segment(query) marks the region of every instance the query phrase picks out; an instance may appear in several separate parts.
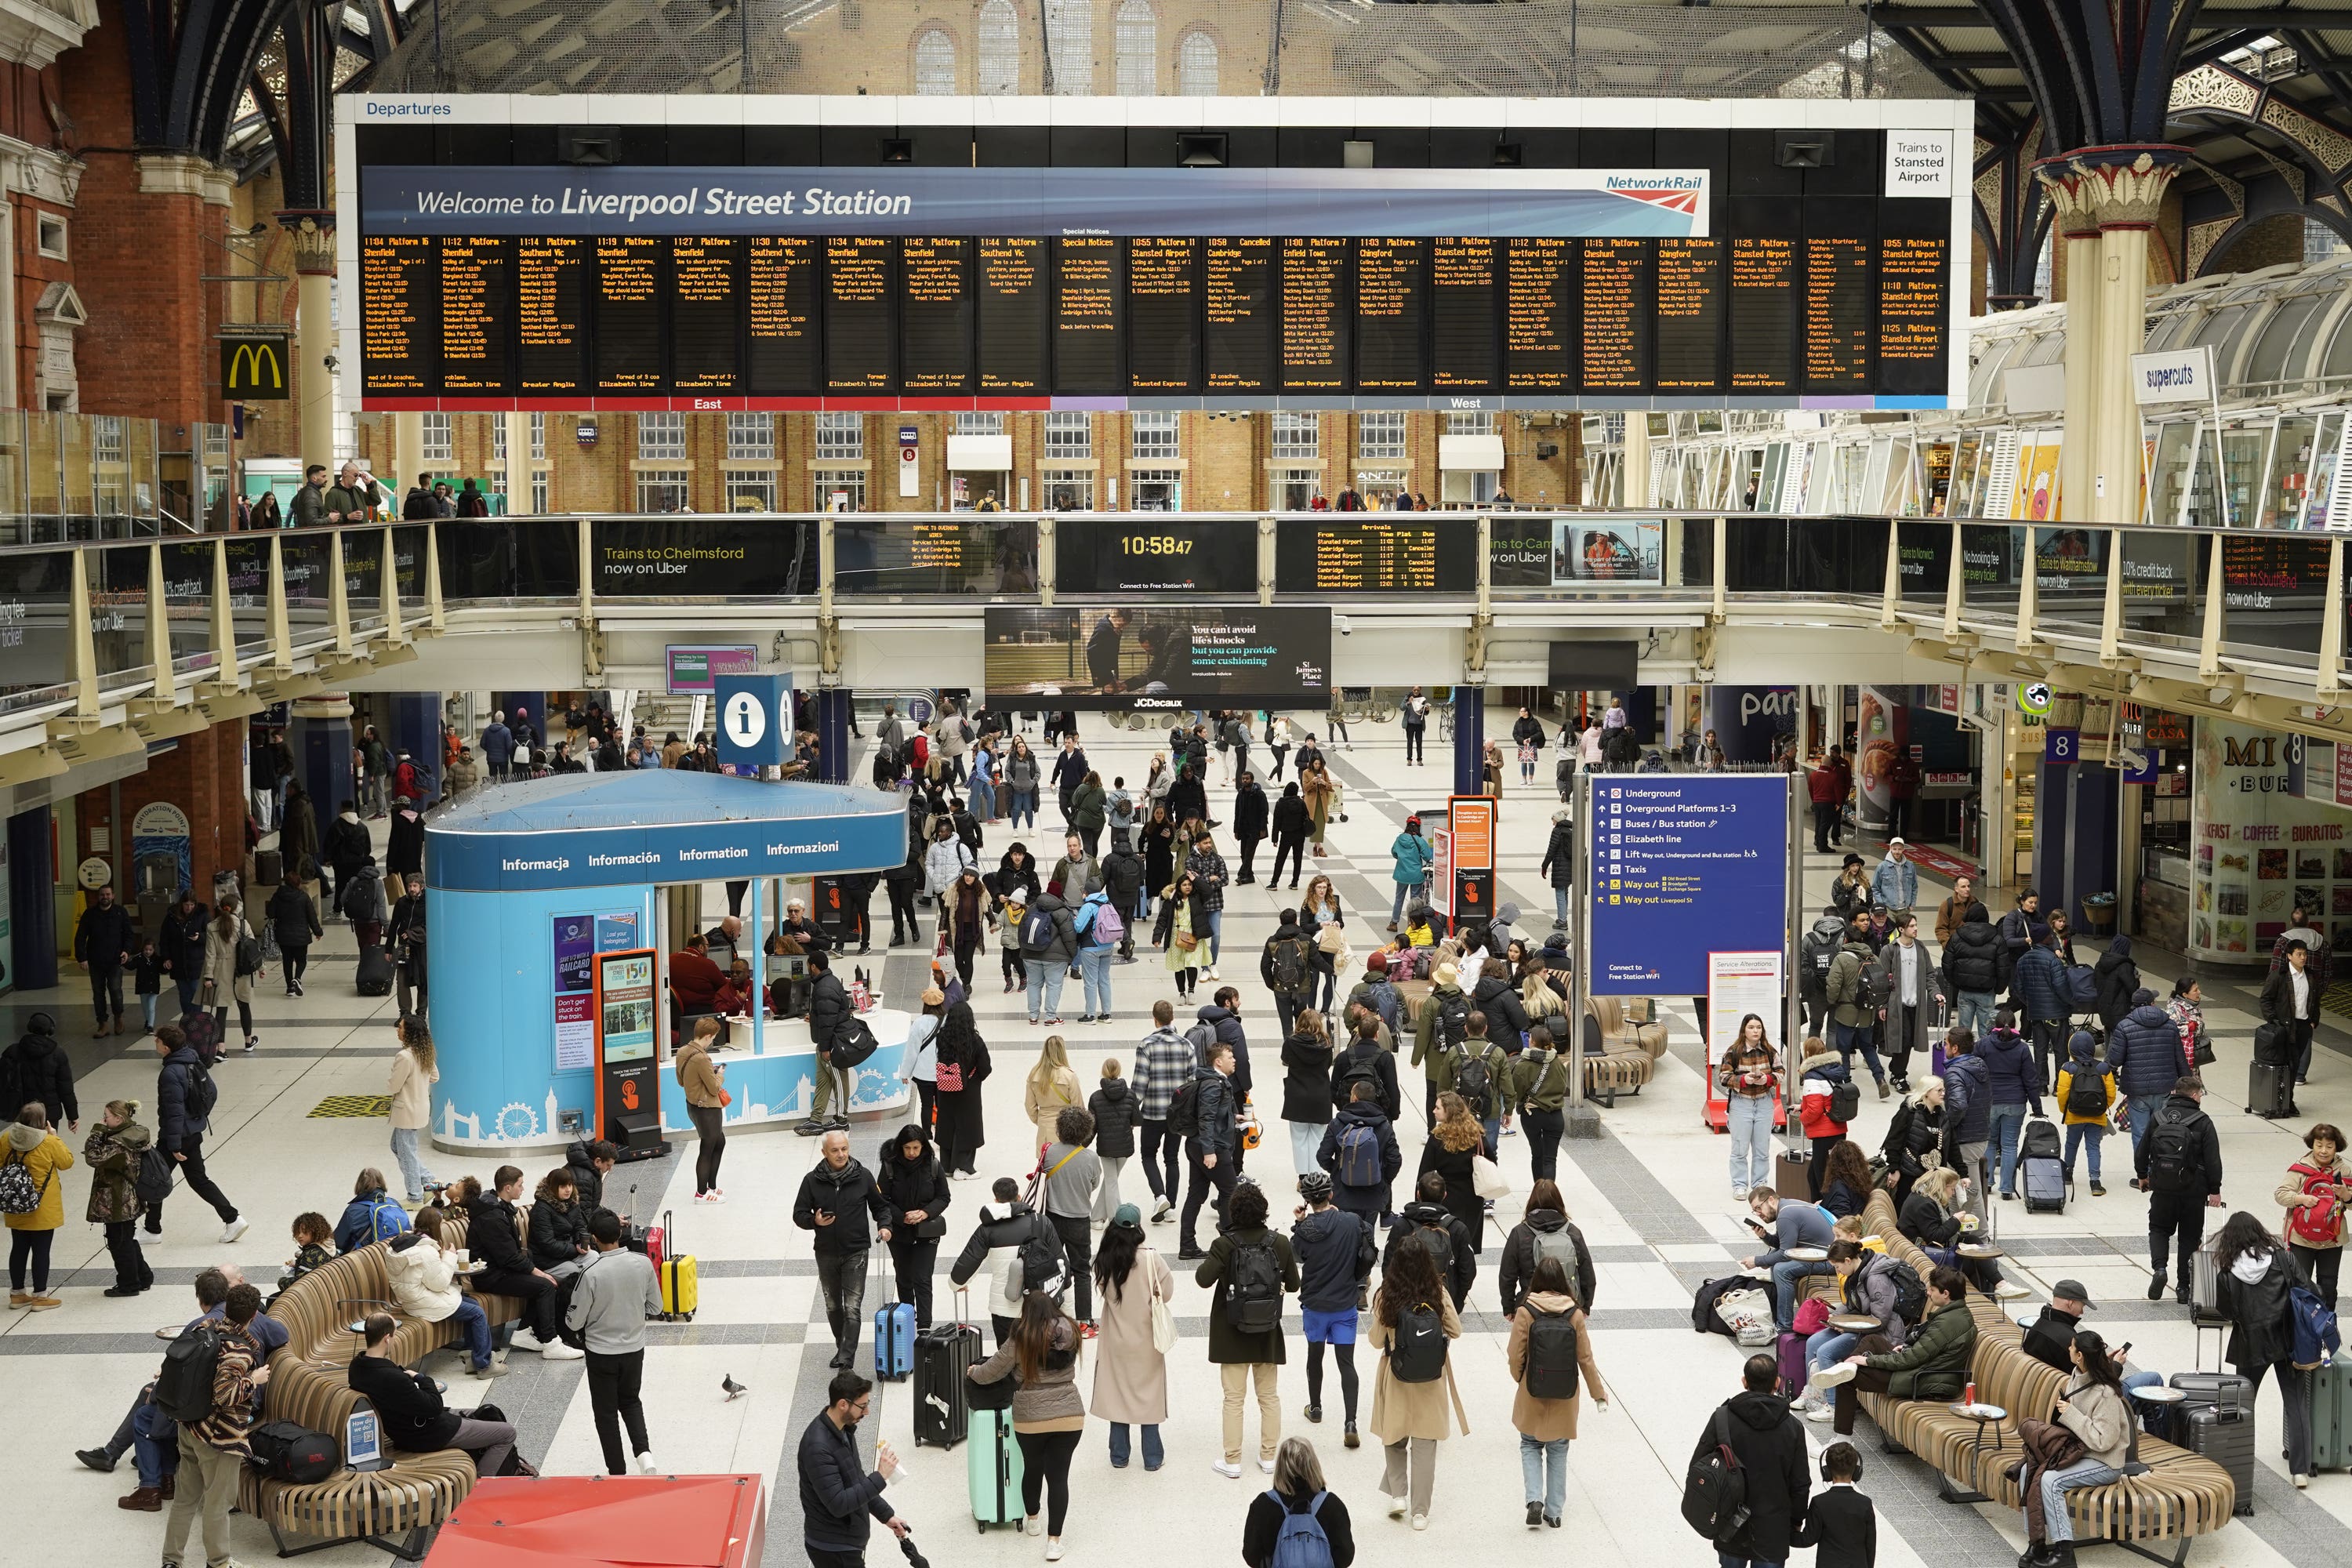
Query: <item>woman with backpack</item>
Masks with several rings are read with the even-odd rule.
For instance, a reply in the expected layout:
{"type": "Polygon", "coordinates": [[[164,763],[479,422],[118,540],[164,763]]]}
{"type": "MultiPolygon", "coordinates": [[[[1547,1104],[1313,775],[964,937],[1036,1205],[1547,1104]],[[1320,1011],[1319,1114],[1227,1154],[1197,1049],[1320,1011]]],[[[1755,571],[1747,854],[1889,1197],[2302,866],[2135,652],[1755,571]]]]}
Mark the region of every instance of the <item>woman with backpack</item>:
{"type": "Polygon", "coordinates": [[[1945,1113],[1946,1087],[1941,1078],[1931,1074],[1921,1080],[1915,1093],[1895,1110],[1881,1149],[1888,1168],[1897,1178],[1893,1196],[1898,1211],[1904,1206],[1916,1183],[1926,1169],[1926,1153],[1940,1148],[1945,1113]]]}
{"type": "Polygon", "coordinates": [[[2063,1161],[2066,1181],[2073,1183],[2077,1149],[2086,1145],[2090,1192],[2095,1195],[2105,1195],[2101,1180],[2101,1146],[2116,1096],[2114,1079],[2106,1065],[2098,1058],[2098,1040],[2085,1028],[2072,1034],[2068,1057],[2057,1074],[2056,1096],[2065,1125],[2063,1161]]]}
{"type": "Polygon", "coordinates": [[[1173,1275],[1163,1257],[1146,1239],[1138,1205],[1121,1204],[1106,1225],[1093,1261],[1094,1279],[1099,1295],[1097,1355],[1090,1413],[1109,1422],[1109,1454],[1113,1468],[1125,1468],[1131,1458],[1129,1426],[1139,1426],[1144,1469],[1156,1472],[1165,1461],[1160,1428],[1168,1417],[1167,1358],[1158,1341],[1154,1321],[1163,1308],[1173,1312],[1173,1275]]]}
{"type": "Polygon", "coordinates": [[[2251,1380],[2248,1406],[2258,1394],[2265,1372],[2276,1374],[2284,1400],[2285,1445],[2292,1481],[2298,1489],[2306,1488],[2314,1467],[2310,1372],[2298,1370],[2298,1362],[2313,1365],[2325,1357],[2325,1347],[2314,1342],[2298,1354],[2299,1331],[2292,1292],[2311,1285],[2287,1247],[2253,1215],[2240,1210],[2224,1222],[2215,1240],[2216,1309],[2233,1324],[2225,1357],[2239,1375],[2251,1380]]]}
{"type": "Polygon", "coordinates": [[[1530,1184],[1523,1221],[1512,1228],[1504,1243],[1498,1268],[1498,1283],[1502,1310],[1507,1319],[1516,1310],[1525,1294],[1538,1288],[1532,1282],[1541,1264],[1549,1259],[1561,1268],[1565,1289],[1587,1310],[1592,1304],[1597,1278],[1582,1232],[1570,1220],[1565,1201],[1554,1179],[1540,1176],[1530,1184]]]}
{"type": "Polygon", "coordinates": [[[136,1121],[141,1103],[134,1100],[112,1100],[106,1104],[100,1121],[86,1139],[82,1156],[91,1172],[92,1186],[86,1211],[86,1222],[103,1226],[108,1252],[116,1270],[116,1283],[103,1293],[113,1298],[134,1296],[152,1287],[154,1277],[134,1236],[134,1226],[147,1206],[139,1194],[139,1183],[145,1154],[152,1142],[152,1131],[136,1121]]]}
{"type": "Polygon", "coordinates": [[[1267,1229],[1268,1201],[1263,1188],[1252,1182],[1236,1185],[1228,1203],[1228,1228],[1213,1241],[1196,1273],[1196,1283],[1213,1289],[1207,1359],[1219,1368],[1223,1397],[1223,1457],[1212,1468],[1227,1479],[1240,1479],[1244,1427],[1244,1392],[1254,1383],[1260,1416],[1259,1468],[1271,1475],[1281,1434],[1279,1370],[1286,1359],[1283,1294],[1299,1290],[1303,1278],[1289,1237],[1267,1229]]]}
{"type": "Polygon", "coordinates": [[[9,1266],[12,1309],[44,1310],[62,1306],[61,1300],[48,1294],[51,1247],[56,1232],[63,1224],[63,1187],[60,1173],[74,1165],[75,1158],[51,1129],[45,1106],[37,1101],[24,1105],[5,1132],[5,1150],[0,1153],[0,1214],[10,1238],[9,1266]],[[26,1289],[29,1263],[31,1289],[26,1289]]]}
{"type": "Polygon", "coordinates": [[[1568,1448],[1576,1435],[1582,1389],[1590,1387],[1597,1412],[1608,1411],[1607,1393],[1592,1357],[1585,1311],[1570,1293],[1567,1276],[1557,1258],[1546,1257],[1537,1262],[1528,1290],[1512,1314],[1507,1360],[1517,1386],[1511,1420],[1518,1434],[1528,1528],[1560,1528],[1565,1503],[1568,1448]]]}
{"type": "Polygon", "coordinates": [[[2344,1136],[2336,1126],[2324,1122],[2314,1125],[2305,1134],[2307,1155],[2292,1164],[2274,1195],[2285,1211],[2284,1231],[2294,1259],[2313,1282],[2316,1294],[2330,1311],[2336,1310],[2343,1251],[2348,1171],[2343,1156],[2344,1136]]]}
{"type": "Polygon", "coordinates": [[[1445,1207],[1466,1229],[1472,1254],[1482,1252],[1486,1203],[1476,1191],[1475,1163],[1486,1146],[1485,1130],[1462,1096],[1449,1089],[1437,1097],[1438,1119],[1424,1147],[1418,1174],[1423,1178],[1433,1173],[1444,1178],[1446,1185],[1445,1207]]]}
{"type": "Polygon", "coordinates": [[[1293,1032],[1281,1047],[1281,1060],[1285,1068],[1282,1118],[1290,1129],[1296,1174],[1304,1175],[1319,1170],[1318,1155],[1326,1129],[1334,1115],[1332,1076],[1334,1047],[1321,1013],[1309,1006],[1297,1013],[1293,1032]]]}
{"type": "Polygon", "coordinates": [[[1246,1568],[1349,1568],[1355,1557],[1355,1545],[1345,1501],[1328,1490],[1318,1458],[1309,1441],[1296,1437],[1284,1440],[1276,1458],[1273,1487],[1253,1500],[1246,1517],[1242,1551],[1246,1568]]]}
{"type": "Polygon", "coordinates": [[[1035,1148],[1040,1151],[1055,1142],[1059,1114],[1066,1109],[1083,1108],[1084,1100],[1078,1079],[1068,1061],[1066,1044],[1061,1035],[1047,1036],[1038,1061],[1027,1077],[1024,1087],[1024,1113],[1034,1124],[1035,1148]]]}
{"type": "Polygon", "coordinates": [[[1811,1141],[1811,1157],[1808,1173],[1811,1195],[1816,1204],[1822,1200],[1831,1152],[1847,1137],[1848,1126],[1859,1110],[1859,1090],[1844,1060],[1817,1035],[1806,1038],[1799,1067],[1800,1087],[1799,1115],[1804,1135],[1811,1141]]]}
{"type": "Polygon", "coordinates": [[[1381,1490],[1389,1498],[1389,1518],[1403,1518],[1410,1508],[1412,1529],[1427,1529],[1438,1443],[1451,1435],[1448,1403],[1465,1435],[1469,1429],[1450,1374],[1450,1344],[1461,1336],[1461,1322],[1428,1247],[1408,1245],[1391,1248],[1371,1306],[1369,1342],[1381,1355],[1375,1376],[1370,1427],[1386,1450],[1381,1490]]]}
{"type": "Polygon", "coordinates": [[[252,1053],[257,1047],[251,1007],[255,981],[261,969],[259,944],[246,919],[240,899],[233,894],[222,896],[205,934],[198,1004],[213,1014],[216,1039],[225,1037],[228,1003],[235,1000],[246,1052],[252,1053]]]}

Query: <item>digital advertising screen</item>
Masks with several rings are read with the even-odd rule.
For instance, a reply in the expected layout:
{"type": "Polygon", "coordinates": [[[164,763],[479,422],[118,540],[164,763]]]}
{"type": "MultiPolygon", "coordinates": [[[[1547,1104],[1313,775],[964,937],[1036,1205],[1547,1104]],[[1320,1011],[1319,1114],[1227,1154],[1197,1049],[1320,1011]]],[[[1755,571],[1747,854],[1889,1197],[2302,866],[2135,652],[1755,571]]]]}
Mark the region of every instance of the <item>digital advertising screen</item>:
{"type": "Polygon", "coordinates": [[[1330,698],[1330,613],[1327,606],[1200,605],[1179,609],[1122,605],[988,607],[984,621],[984,678],[989,701],[997,707],[1173,711],[1203,705],[1247,704],[1319,709],[1330,698]]]}

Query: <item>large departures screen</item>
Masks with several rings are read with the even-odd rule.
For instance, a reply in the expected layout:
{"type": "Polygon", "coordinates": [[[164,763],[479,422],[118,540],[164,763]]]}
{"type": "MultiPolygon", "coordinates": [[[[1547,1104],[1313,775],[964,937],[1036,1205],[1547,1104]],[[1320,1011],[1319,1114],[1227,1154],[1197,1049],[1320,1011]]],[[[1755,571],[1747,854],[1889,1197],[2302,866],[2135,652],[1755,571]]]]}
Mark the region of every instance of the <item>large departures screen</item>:
{"type": "MultiPolygon", "coordinates": [[[[1491,165],[1312,166],[1141,167],[1133,152],[1176,133],[1126,127],[1127,166],[1052,161],[1065,132],[1036,130],[1023,164],[740,163],[648,157],[567,165],[525,161],[530,147],[573,145],[560,126],[511,126],[509,163],[444,161],[454,132],[362,121],[345,262],[356,396],[379,407],[787,406],[1045,406],[1057,397],[1133,405],[1356,406],[1662,406],[1854,399],[1931,407],[1949,392],[1954,348],[1954,132],[1839,132],[1834,168],[1749,174],[1735,149],[1767,131],[1556,132],[1539,168],[1499,131],[1491,165]]],[[[777,99],[769,117],[812,113],[811,100],[777,99]]],[[[493,111],[455,100],[436,106],[460,121],[493,111]]]]}

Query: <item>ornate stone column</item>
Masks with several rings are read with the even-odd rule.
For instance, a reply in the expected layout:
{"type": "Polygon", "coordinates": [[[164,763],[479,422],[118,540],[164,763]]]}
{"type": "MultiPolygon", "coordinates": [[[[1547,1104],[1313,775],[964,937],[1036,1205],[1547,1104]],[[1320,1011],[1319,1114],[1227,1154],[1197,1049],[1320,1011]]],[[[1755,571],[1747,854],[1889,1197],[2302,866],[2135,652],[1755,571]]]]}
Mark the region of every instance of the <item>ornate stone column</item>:
{"type": "Polygon", "coordinates": [[[337,340],[331,318],[331,288],[336,268],[332,211],[288,209],[276,216],[291,238],[298,285],[297,316],[294,350],[296,395],[299,398],[297,427],[303,462],[334,466],[332,377],[328,363],[334,358],[337,340]]]}
{"type": "Polygon", "coordinates": [[[2091,455],[2098,441],[2099,291],[2097,282],[2101,261],[2100,234],[2096,219],[2077,198],[2074,184],[2046,177],[2064,247],[2065,315],[2063,430],[2061,452],[2059,515],[2069,520],[2092,518],[2091,455]]]}

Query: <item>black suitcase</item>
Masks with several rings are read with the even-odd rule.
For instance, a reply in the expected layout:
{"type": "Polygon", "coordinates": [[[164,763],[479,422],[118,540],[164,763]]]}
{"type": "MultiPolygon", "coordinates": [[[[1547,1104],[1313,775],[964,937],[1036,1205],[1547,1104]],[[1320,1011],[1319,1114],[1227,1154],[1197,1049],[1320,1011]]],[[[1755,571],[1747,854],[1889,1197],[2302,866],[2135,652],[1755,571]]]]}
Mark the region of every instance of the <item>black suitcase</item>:
{"type": "Polygon", "coordinates": [[[393,983],[393,966],[385,949],[380,943],[364,946],[359,952],[355,974],[357,994],[366,997],[383,997],[391,993],[393,983]]]}
{"type": "Polygon", "coordinates": [[[273,848],[255,850],[255,886],[274,889],[284,880],[281,851],[273,848]]]}
{"type": "Polygon", "coordinates": [[[2242,1517],[2254,1513],[2255,1424],[2252,1411],[2215,1405],[2183,1406],[2178,1428],[2181,1447],[2221,1466],[2231,1477],[2236,1491],[2234,1513],[2242,1517]]]}
{"type": "Polygon", "coordinates": [[[2293,1103],[2294,1070],[2292,1064],[2265,1062],[2258,1059],[2250,1065],[2247,1112],[2271,1120],[2279,1120],[2290,1115],[2293,1103]]]}
{"type": "Polygon", "coordinates": [[[981,1360],[982,1334],[976,1327],[960,1322],[937,1325],[916,1335],[914,1346],[914,1441],[918,1447],[928,1445],[951,1449],[968,1436],[971,1411],[967,1371],[981,1360]]]}
{"type": "Polygon", "coordinates": [[[2026,1209],[2032,1213],[2063,1213],[2066,1204],[2066,1182],[2063,1161],[2057,1156],[2036,1154],[2020,1160],[2021,1180],[2026,1209]]]}

